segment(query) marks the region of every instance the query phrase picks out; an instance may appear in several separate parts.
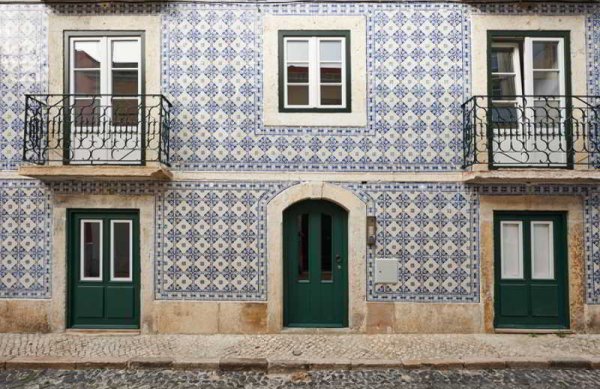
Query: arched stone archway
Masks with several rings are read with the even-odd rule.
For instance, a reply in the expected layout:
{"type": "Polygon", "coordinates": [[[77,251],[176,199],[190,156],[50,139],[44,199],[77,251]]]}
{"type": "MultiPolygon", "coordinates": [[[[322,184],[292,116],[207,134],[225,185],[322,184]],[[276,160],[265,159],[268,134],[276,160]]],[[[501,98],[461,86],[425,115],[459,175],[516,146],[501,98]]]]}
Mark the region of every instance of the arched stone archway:
{"type": "Polygon", "coordinates": [[[352,332],[363,332],[365,328],[366,308],[366,204],[362,201],[352,192],[337,185],[321,182],[304,182],[286,189],[271,200],[267,207],[267,256],[268,278],[267,324],[269,332],[280,332],[283,327],[283,233],[282,229],[283,217],[283,211],[291,205],[303,200],[314,199],[326,200],[339,205],[348,212],[348,287],[349,317],[348,330],[352,332]]]}

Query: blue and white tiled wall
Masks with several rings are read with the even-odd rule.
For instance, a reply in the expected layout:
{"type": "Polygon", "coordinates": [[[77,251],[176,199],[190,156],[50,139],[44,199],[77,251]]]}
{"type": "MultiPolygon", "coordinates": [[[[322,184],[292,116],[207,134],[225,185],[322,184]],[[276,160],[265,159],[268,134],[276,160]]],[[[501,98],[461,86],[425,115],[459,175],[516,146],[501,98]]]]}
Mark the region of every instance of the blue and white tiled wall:
{"type": "MultiPolygon", "coordinates": [[[[47,52],[48,18],[50,14],[117,13],[154,13],[162,17],[162,89],[174,104],[172,136],[174,171],[328,171],[336,182],[335,171],[459,171],[461,160],[461,126],[460,105],[470,93],[470,14],[474,12],[534,12],[506,5],[472,7],[457,3],[319,4],[240,4],[220,5],[179,3],[154,5],[122,4],[107,9],[93,4],[0,6],[0,169],[11,171],[19,167],[24,93],[45,93],[48,73],[47,52]],[[266,13],[291,14],[364,15],[367,28],[368,120],[365,128],[276,128],[264,126],[262,115],[262,18],[266,13]]],[[[170,183],[55,183],[47,185],[32,180],[0,179],[0,298],[51,298],[51,196],[55,193],[93,193],[154,194],[156,203],[155,262],[155,298],[165,299],[265,301],[267,293],[266,205],[276,194],[297,182],[284,181],[252,182],[234,181],[220,182],[178,181],[170,183]]],[[[587,302],[600,304],[600,186],[467,186],[456,183],[375,183],[337,182],[363,199],[379,223],[377,245],[367,253],[367,298],[372,301],[479,302],[479,193],[581,194],[585,197],[587,268],[587,302]],[[384,286],[373,284],[373,260],[379,257],[398,257],[398,284],[384,286]]],[[[557,14],[574,13],[587,14],[589,92],[600,94],[600,9],[589,5],[542,5],[535,12],[557,14]]]]}

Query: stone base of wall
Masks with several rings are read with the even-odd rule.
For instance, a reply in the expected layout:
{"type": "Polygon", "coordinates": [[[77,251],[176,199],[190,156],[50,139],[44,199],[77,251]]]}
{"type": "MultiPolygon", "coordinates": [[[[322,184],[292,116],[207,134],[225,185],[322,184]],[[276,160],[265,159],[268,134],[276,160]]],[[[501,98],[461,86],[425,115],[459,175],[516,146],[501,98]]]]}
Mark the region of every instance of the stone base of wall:
{"type": "MultiPolygon", "coordinates": [[[[204,302],[182,301],[156,301],[152,303],[151,314],[147,315],[142,314],[141,332],[145,334],[254,334],[279,333],[278,329],[269,328],[267,302],[204,302]]],[[[363,330],[349,329],[348,332],[373,334],[409,333],[417,334],[436,333],[479,333],[492,332],[484,326],[484,310],[482,304],[432,303],[395,303],[367,302],[367,310],[366,325],[363,330]]],[[[1,300],[0,305],[0,333],[12,332],[31,333],[62,332],[63,328],[53,323],[50,300],[1,300]]],[[[585,305],[585,328],[571,328],[577,333],[600,333],[600,305],[585,305]]],[[[302,329],[308,333],[322,330],[302,329]]]]}

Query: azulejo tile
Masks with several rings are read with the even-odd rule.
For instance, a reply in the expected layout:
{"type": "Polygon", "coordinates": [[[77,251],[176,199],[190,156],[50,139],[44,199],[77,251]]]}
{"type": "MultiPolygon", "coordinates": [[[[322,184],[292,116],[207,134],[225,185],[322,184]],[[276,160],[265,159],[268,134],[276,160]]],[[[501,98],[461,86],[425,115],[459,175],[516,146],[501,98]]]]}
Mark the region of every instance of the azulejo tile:
{"type": "Polygon", "coordinates": [[[29,180],[1,180],[0,185],[0,298],[51,298],[51,219],[50,196],[48,189],[41,183],[29,180]]]}

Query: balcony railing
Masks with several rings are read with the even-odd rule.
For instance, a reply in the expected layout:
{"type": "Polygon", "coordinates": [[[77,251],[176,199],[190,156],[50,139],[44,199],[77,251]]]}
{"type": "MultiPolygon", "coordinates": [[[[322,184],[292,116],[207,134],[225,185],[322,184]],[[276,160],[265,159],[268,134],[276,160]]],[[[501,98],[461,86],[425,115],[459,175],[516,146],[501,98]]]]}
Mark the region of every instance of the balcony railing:
{"type": "Polygon", "coordinates": [[[487,165],[490,169],[501,168],[571,168],[575,165],[585,165],[591,168],[600,167],[600,96],[505,96],[501,98],[486,96],[475,96],[463,103],[463,145],[464,169],[480,164],[487,165]]]}
{"type": "Polygon", "coordinates": [[[23,161],[39,165],[58,163],[76,165],[144,165],[148,162],[159,162],[169,167],[169,156],[170,102],[161,95],[26,95],[23,154],[23,161]]]}

